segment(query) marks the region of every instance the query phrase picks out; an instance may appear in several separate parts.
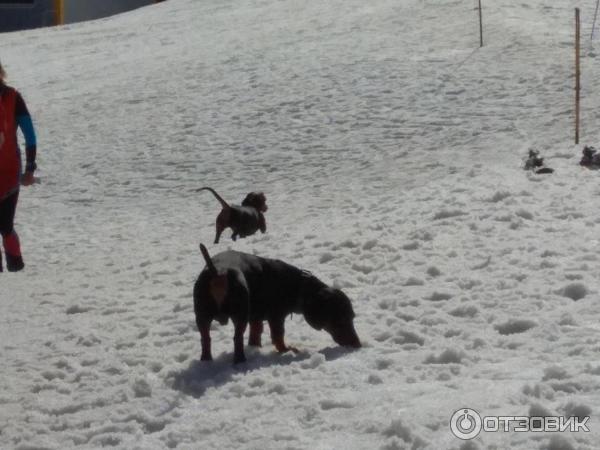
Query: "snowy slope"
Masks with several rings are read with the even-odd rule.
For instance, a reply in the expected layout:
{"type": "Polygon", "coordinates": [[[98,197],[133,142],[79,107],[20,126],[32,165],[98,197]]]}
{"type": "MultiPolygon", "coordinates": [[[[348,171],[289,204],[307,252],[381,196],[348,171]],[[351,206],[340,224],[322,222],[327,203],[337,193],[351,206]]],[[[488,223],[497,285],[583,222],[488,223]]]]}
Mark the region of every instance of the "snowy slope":
{"type": "Polygon", "coordinates": [[[16,221],[27,266],[25,273],[0,275],[0,341],[3,382],[0,386],[0,449],[122,448],[127,449],[537,449],[562,450],[599,448],[600,362],[599,245],[600,173],[579,168],[580,147],[573,146],[573,7],[581,6],[584,24],[582,142],[599,146],[600,88],[595,42],[588,41],[595,1],[484,1],[485,47],[480,50],[475,2],[470,0],[240,0],[236,1],[173,0],[116,17],[64,27],[0,35],[0,56],[13,84],[23,92],[38,128],[41,184],[23,190],[16,221]],[[286,340],[302,349],[299,355],[277,355],[269,345],[249,353],[246,365],[232,367],[232,326],[213,328],[214,363],[200,365],[200,345],[192,308],[192,285],[203,266],[197,243],[207,243],[212,254],[230,248],[286,260],[343,289],[353,300],[357,330],[365,347],[352,353],[336,346],[327,334],[313,330],[298,315],[286,320],[286,340]],[[486,433],[467,443],[452,436],[448,425],[452,413],[467,406],[485,415],[591,414],[590,433],[486,433]],[[251,189],[266,191],[268,234],[212,245],[214,219],[220,208],[210,194],[192,192],[210,184],[231,202],[239,202],[251,189]],[[528,148],[538,149],[557,173],[543,178],[520,169],[528,148]]]}

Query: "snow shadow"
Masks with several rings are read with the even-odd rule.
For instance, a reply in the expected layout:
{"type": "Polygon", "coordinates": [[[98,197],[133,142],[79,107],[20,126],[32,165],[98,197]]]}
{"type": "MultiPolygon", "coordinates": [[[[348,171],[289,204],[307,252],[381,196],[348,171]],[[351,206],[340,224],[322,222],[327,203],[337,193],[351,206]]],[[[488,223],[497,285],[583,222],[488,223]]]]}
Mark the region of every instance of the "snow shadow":
{"type": "Polygon", "coordinates": [[[321,350],[317,353],[324,355],[326,361],[332,361],[342,357],[345,357],[354,352],[360,350],[352,348],[340,346],[336,346],[334,347],[328,347],[321,350]]]}
{"type": "Polygon", "coordinates": [[[205,361],[195,360],[190,363],[189,367],[179,372],[175,372],[170,375],[172,388],[188,395],[198,398],[202,396],[209,387],[221,387],[234,380],[235,376],[248,373],[265,367],[286,366],[294,362],[300,362],[309,359],[311,355],[307,352],[279,354],[280,353],[263,354],[258,351],[246,351],[247,362],[234,365],[232,361],[234,355],[226,353],[209,362],[205,361]]]}

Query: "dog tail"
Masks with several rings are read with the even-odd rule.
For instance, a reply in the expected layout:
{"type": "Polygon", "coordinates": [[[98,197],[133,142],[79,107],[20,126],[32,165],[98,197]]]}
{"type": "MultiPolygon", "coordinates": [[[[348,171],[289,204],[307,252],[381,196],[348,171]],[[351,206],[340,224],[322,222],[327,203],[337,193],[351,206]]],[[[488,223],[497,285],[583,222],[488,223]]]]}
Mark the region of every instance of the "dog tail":
{"type": "Polygon", "coordinates": [[[213,275],[217,275],[217,270],[205,246],[201,243],[200,245],[200,249],[205,260],[210,273],[213,275]]]}
{"type": "Polygon", "coordinates": [[[229,204],[213,189],[209,187],[203,187],[198,189],[197,188],[196,192],[199,192],[203,190],[207,190],[210,191],[221,204],[223,208],[230,208],[229,204]]]}

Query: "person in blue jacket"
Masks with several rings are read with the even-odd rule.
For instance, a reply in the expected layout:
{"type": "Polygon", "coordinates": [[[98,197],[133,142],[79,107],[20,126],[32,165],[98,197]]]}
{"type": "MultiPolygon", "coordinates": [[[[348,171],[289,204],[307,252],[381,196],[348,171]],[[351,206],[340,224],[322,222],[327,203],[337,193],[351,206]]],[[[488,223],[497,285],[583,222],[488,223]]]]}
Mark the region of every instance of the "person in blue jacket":
{"type": "MultiPolygon", "coordinates": [[[[28,186],[34,183],[34,173],[36,169],[36,137],[32,120],[25,103],[19,92],[6,84],[6,73],[0,61],[0,229],[6,260],[7,271],[15,272],[23,269],[24,265],[18,236],[14,229],[14,220],[19,193],[20,185],[28,186]],[[21,155],[17,139],[17,131],[19,127],[25,138],[26,165],[23,173],[21,155]]],[[[0,273],[2,270],[2,259],[0,250],[0,273]]]]}

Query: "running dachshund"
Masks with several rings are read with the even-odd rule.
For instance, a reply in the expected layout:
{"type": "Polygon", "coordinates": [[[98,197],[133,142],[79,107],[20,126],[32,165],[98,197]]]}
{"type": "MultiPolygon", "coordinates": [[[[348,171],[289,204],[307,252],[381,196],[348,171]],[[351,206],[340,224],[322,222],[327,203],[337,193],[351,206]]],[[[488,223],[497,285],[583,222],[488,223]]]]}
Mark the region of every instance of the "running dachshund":
{"type": "Polygon", "coordinates": [[[216,234],[214,243],[218,243],[221,235],[224,230],[229,227],[233,230],[232,238],[235,242],[238,236],[243,238],[254,234],[258,230],[265,234],[266,230],[266,223],[264,215],[268,208],[266,204],[266,196],[261,192],[251,192],[246,196],[241,205],[230,205],[213,189],[209,187],[197,188],[197,192],[204,190],[210,191],[221,204],[223,207],[216,220],[216,234]]]}
{"type": "Polygon", "coordinates": [[[264,319],[269,323],[271,341],[278,352],[299,351],[284,343],[284,323],[286,316],[292,313],[302,314],[311,327],[328,332],[339,345],[359,348],[361,344],[353,324],[355,315],[350,300],[341,290],[330,287],[308,272],[281,261],[235,251],[225,251],[211,258],[205,246],[201,244],[200,248],[206,262],[206,266],[195,283],[193,295],[196,323],[200,333],[202,350],[201,361],[212,361],[210,330],[211,322],[215,319],[224,326],[230,318],[234,326],[234,363],[245,362],[244,339],[245,328],[250,324],[248,345],[260,347],[264,319]]]}

